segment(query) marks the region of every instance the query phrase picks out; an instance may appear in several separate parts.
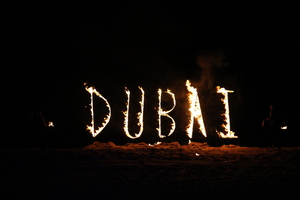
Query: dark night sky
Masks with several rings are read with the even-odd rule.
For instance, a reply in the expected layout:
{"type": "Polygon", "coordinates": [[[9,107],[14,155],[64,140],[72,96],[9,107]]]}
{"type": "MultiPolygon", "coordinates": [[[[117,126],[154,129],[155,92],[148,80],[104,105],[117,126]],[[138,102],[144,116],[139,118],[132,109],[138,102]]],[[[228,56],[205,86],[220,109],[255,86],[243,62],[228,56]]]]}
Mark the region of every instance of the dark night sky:
{"type": "MultiPolygon", "coordinates": [[[[281,105],[290,124],[297,130],[297,120],[294,116],[298,112],[296,94],[298,76],[297,72],[299,47],[299,36],[296,6],[278,3],[266,4],[252,4],[244,3],[236,4],[192,3],[157,3],[147,1],[138,3],[109,3],[64,5],[38,4],[8,5],[3,20],[5,60],[3,69],[9,72],[10,80],[7,84],[26,95],[17,95],[13,92],[17,107],[16,111],[22,120],[22,113],[34,105],[40,107],[49,112],[48,116],[55,116],[54,111],[59,112],[61,119],[84,112],[82,103],[87,101],[83,87],[83,82],[89,82],[100,87],[111,87],[115,84],[137,86],[140,82],[155,85],[167,85],[175,80],[168,77],[165,84],[162,78],[171,73],[176,77],[197,79],[196,75],[202,72],[196,61],[199,52],[211,54],[221,49],[225,57],[223,67],[219,67],[219,72],[214,74],[215,82],[234,90],[235,108],[241,110],[235,114],[240,122],[232,122],[239,131],[251,132],[255,131],[262,118],[267,116],[269,102],[274,101],[281,105]],[[252,128],[245,128],[246,125],[252,128]]],[[[7,90],[4,96],[11,97],[7,90]]]]}

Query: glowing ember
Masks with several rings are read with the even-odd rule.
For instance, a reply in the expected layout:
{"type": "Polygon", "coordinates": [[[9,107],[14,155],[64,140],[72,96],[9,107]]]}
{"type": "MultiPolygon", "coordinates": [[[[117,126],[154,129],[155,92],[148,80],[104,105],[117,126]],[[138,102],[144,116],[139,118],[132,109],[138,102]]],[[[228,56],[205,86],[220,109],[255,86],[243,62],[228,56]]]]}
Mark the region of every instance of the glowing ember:
{"type": "Polygon", "coordinates": [[[224,96],[224,98],[222,98],[223,103],[225,107],[225,113],[224,113],[226,120],[226,125],[224,125],[225,129],[225,131],[228,133],[226,134],[220,132],[219,135],[223,138],[237,138],[237,136],[234,136],[234,132],[231,131],[230,124],[229,106],[228,97],[228,93],[232,93],[235,92],[231,90],[227,90],[224,88],[220,88],[218,85],[217,88],[217,92],[223,94],[224,96]]]}
{"type": "Polygon", "coordinates": [[[127,100],[126,104],[127,110],[125,111],[123,111],[124,117],[125,115],[124,122],[124,131],[127,137],[132,138],[130,139],[135,139],[140,137],[143,131],[143,124],[144,106],[144,91],[142,87],[138,87],[140,90],[142,94],[141,97],[141,101],[139,102],[141,107],[141,112],[138,112],[137,115],[138,121],[138,125],[140,128],[139,133],[134,133],[134,136],[132,136],[129,132],[128,128],[129,114],[130,95],[130,91],[126,88],[125,87],[125,91],[127,95],[127,100]]]}
{"type": "Polygon", "coordinates": [[[109,122],[111,117],[111,109],[110,105],[106,99],[93,87],[87,87],[86,85],[85,89],[90,93],[91,97],[91,105],[90,103],[91,109],[91,117],[92,115],[91,125],[87,125],[87,130],[89,130],[93,137],[96,137],[105,127],[109,122]],[[107,107],[109,111],[109,114],[104,118],[104,122],[103,122],[101,127],[98,127],[97,131],[96,129],[95,131],[94,116],[94,107],[93,98],[93,94],[94,94],[105,101],[107,107]]]}
{"type": "Polygon", "coordinates": [[[172,120],[171,127],[171,128],[167,136],[170,136],[174,131],[176,126],[174,125],[176,124],[174,119],[167,113],[169,113],[175,108],[176,104],[175,96],[174,93],[171,92],[171,90],[167,89],[168,90],[164,93],[170,94],[173,100],[173,106],[170,110],[166,111],[162,110],[161,105],[161,97],[162,93],[161,89],[158,89],[158,98],[159,102],[158,111],[158,117],[159,127],[157,128],[159,137],[162,138],[166,137],[166,136],[161,134],[161,116],[169,117],[168,118],[172,120]]]}
{"type": "Polygon", "coordinates": [[[195,117],[199,125],[199,129],[204,136],[207,137],[205,127],[203,118],[199,99],[197,89],[192,86],[189,80],[186,81],[187,90],[189,91],[188,96],[188,101],[190,106],[189,110],[191,114],[189,121],[189,123],[186,130],[188,134],[189,138],[192,138],[193,128],[194,123],[194,119],[195,117]]]}

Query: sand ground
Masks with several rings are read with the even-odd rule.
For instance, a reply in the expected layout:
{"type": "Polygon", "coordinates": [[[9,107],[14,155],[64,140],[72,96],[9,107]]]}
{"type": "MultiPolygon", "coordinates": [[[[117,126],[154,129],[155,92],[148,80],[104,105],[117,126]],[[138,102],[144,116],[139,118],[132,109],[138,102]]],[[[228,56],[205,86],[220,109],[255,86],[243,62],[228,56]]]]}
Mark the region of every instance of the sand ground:
{"type": "Polygon", "coordinates": [[[188,145],[180,145],[176,142],[153,145],[142,143],[117,146],[112,143],[102,143],[96,142],[82,149],[58,149],[6,150],[0,151],[1,165],[1,179],[0,183],[2,196],[7,199],[144,199],[198,198],[203,199],[297,199],[300,192],[300,147],[283,147],[282,152],[272,148],[250,147],[242,147],[235,145],[225,145],[221,147],[211,147],[204,143],[198,143],[194,142],[188,145]]]}

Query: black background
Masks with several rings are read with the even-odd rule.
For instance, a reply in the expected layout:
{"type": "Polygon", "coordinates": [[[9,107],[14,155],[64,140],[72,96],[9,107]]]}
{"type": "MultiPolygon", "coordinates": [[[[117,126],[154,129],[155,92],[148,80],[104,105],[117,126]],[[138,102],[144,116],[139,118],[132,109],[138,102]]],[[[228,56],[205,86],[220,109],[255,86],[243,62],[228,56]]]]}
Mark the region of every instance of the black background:
{"type": "Polygon", "coordinates": [[[269,104],[275,102],[281,109],[289,128],[288,135],[295,146],[298,136],[298,70],[299,36],[296,6],[278,3],[266,4],[237,3],[233,4],[226,3],[220,4],[203,2],[193,3],[158,3],[148,1],[138,3],[118,2],[91,4],[31,4],[27,3],[5,5],[2,25],[4,57],[2,72],[3,89],[2,98],[5,99],[3,107],[5,117],[2,134],[2,147],[18,148],[20,138],[24,138],[26,124],[32,108],[40,109],[47,120],[54,121],[57,129],[60,127],[58,139],[63,147],[73,147],[82,146],[92,141],[89,134],[84,129],[89,120],[89,110],[84,107],[89,105],[89,95],[84,89],[83,83],[87,82],[95,87],[102,93],[118,94],[125,86],[133,88],[141,84],[150,89],[155,90],[159,87],[172,87],[189,78],[195,81],[200,80],[202,70],[197,64],[197,57],[204,52],[210,54],[221,51],[225,58],[221,67],[213,67],[214,85],[220,85],[235,91],[230,97],[232,130],[238,134],[243,145],[260,145],[261,123],[262,119],[268,117],[269,104]]]}

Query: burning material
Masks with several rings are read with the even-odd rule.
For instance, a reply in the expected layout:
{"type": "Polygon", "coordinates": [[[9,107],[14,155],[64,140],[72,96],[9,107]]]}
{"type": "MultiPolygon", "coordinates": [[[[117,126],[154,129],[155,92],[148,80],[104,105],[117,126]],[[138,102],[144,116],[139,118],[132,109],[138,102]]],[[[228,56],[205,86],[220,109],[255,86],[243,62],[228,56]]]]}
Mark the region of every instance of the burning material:
{"type": "Polygon", "coordinates": [[[237,136],[234,136],[234,132],[231,131],[230,123],[229,106],[228,97],[228,93],[232,93],[235,92],[231,90],[227,90],[224,88],[220,88],[218,85],[217,87],[217,93],[220,93],[224,95],[224,98],[222,98],[222,101],[225,107],[225,113],[224,113],[226,121],[226,125],[224,125],[226,133],[226,134],[219,132],[219,135],[223,138],[237,138],[237,136]]]}
{"type": "Polygon", "coordinates": [[[204,136],[207,137],[205,127],[203,118],[199,99],[197,89],[192,86],[191,87],[191,83],[188,79],[186,82],[187,90],[189,91],[188,95],[188,99],[189,105],[190,105],[189,110],[191,114],[189,121],[189,123],[186,130],[190,139],[191,137],[192,139],[194,121],[194,117],[196,119],[199,125],[199,129],[204,136]]]}
{"type": "Polygon", "coordinates": [[[105,127],[109,122],[111,117],[111,109],[110,105],[106,99],[93,87],[87,87],[86,85],[85,89],[90,93],[91,97],[91,104],[90,102],[91,110],[90,108],[92,118],[91,123],[91,125],[87,125],[87,130],[89,130],[93,137],[96,137],[105,127]],[[105,101],[106,105],[107,109],[108,107],[109,112],[104,119],[104,122],[103,122],[101,127],[98,127],[97,131],[96,129],[95,131],[94,116],[94,101],[93,94],[94,94],[105,101]]]}
{"type": "Polygon", "coordinates": [[[166,136],[161,134],[161,116],[163,116],[167,117],[172,120],[171,127],[171,128],[167,136],[170,136],[174,131],[176,126],[174,125],[176,124],[174,119],[167,113],[169,113],[175,108],[176,104],[175,96],[174,93],[171,92],[171,90],[167,89],[166,93],[171,95],[173,102],[173,106],[170,110],[166,111],[162,110],[161,105],[161,99],[162,93],[161,89],[158,89],[158,98],[159,102],[158,111],[158,117],[159,127],[157,128],[159,137],[162,138],[166,137],[166,136]]]}
{"type": "MultiPolygon", "coordinates": [[[[89,92],[91,101],[90,105],[91,119],[91,125],[87,125],[87,130],[89,130],[93,137],[96,137],[106,126],[109,122],[111,117],[111,109],[110,105],[106,99],[93,87],[87,87],[86,85],[85,89],[89,92]],[[94,104],[94,97],[95,95],[104,101],[106,106],[108,110],[108,114],[105,116],[101,126],[96,128],[95,129],[94,104]]],[[[188,124],[184,124],[185,130],[188,137],[192,139],[193,135],[194,121],[199,125],[199,132],[201,132],[204,137],[207,137],[206,129],[202,113],[201,107],[197,90],[195,87],[191,86],[191,83],[188,79],[186,82],[186,87],[188,91],[187,96],[187,100],[189,107],[188,109],[189,113],[188,124]]],[[[176,101],[175,94],[168,89],[164,93],[171,95],[173,103],[171,109],[167,110],[163,110],[162,105],[162,90],[159,88],[157,92],[158,96],[158,100],[157,117],[158,125],[157,129],[159,138],[164,138],[172,135],[176,128],[176,123],[173,117],[168,114],[175,109],[176,105],[176,101]],[[162,116],[169,118],[171,120],[170,127],[168,134],[162,134],[162,116]]],[[[129,130],[129,119],[130,97],[130,91],[125,86],[125,92],[127,96],[126,106],[126,110],[122,112],[124,116],[124,124],[123,129],[127,137],[131,139],[135,139],[140,138],[144,130],[144,109],[145,93],[142,87],[138,86],[139,90],[141,93],[141,99],[139,102],[140,110],[137,114],[137,124],[139,127],[139,131],[131,134],[129,130]]],[[[230,127],[229,109],[228,94],[234,92],[223,88],[217,87],[217,92],[223,94],[224,98],[221,99],[225,107],[225,113],[223,113],[226,121],[223,125],[226,133],[218,132],[218,135],[223,138],[237,138],[231,130],[230,127]]],[[[53,126],[53,122],[52,124],[48,126],[53,126]]]]}
{"type": "Polygon", "coordinates": [[[124,117],[125,115],[124,122],[124,128],[123,128],[126,135],[128,137],[132,139],[135,139],[140,137],[143,131],[143,126],[144,126],[143,122],[144,110],[144,91],[142,87],[138,87],[141,92],[141,101],[139,101],[139,103],[141,107],[141,111],[137,113],[138,122],[138,126],[140,127],[139,133],[134,133],[134,136],[132,136],[129,132],[128,128],[129,114],[130,95],[130,91],[126,88],[125,87],[125,92],[127,96],[127,100],[126,105],[127,110],[125,111],[123,111],[124,117]]]}

